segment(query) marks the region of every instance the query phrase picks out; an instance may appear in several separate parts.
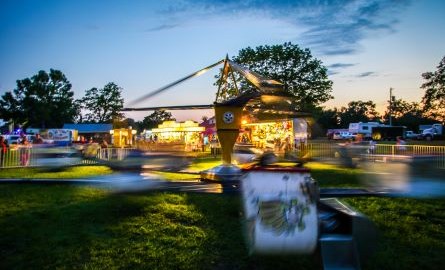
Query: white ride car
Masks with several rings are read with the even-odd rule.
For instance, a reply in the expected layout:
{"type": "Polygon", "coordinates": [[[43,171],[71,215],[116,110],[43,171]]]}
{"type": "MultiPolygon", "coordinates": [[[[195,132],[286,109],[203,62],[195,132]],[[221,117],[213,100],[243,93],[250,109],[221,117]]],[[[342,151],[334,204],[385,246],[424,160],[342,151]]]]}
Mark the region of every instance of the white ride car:
{"type": "Polygon", "coordinates": [[[232,159],[235,164],[241,164],[253,162],[257,160],[263,153],[263,151],[259,149],[252,146],[235,146],[233,151],[232,158],[232,159]]]}
{"type": "Polygon", "coordinates": [[[353,134],[349,132],[342,131],[340,132],[336,132],[334,133],[332,138],[335,140],[354,139],[354,135],[353,134]]]}

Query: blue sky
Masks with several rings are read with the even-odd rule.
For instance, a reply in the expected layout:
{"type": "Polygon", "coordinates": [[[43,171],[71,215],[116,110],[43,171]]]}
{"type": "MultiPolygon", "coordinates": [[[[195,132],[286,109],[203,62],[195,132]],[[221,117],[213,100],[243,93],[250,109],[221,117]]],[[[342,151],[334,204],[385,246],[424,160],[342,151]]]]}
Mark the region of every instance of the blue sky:
{"type": "MultiPolygon", "coordinates": [[[[77,98],[82,97],[87,89],[94,87],[102,87],[107,83],[113,81],[123,88],[123,96],[127,102],[218,61],[227,55],[234,56],[241,48],[280,44],[289,41],[311,50],[312,54],[328,67],[329,77],[334,82],[332,95],[336,98],[326,103],[326,107],[343,106],[354,100],[373,100],[382,111],[389,96],[389,88],[394,87],[394,96],[409,101],[420,101],[423,94],[421,73],[428,71],[434,71],[445,53],[445,1],[438,0],[412,1],[399,0],[389,1],[372,0],[350,1],[267,1],[263,0],[229,1],[182,0],[178,1],[123,1],[64,0],[57,1],[1,0],[0,5],[0,94],[14,89],[16,80],[32,76],[42,69],[48,71],[52,68],[61,70],[72,84],[77,98]]],[[[218,70],[213,71],[173,88],[167,92],[139,104],[140,107],[168,105],[209,104],[213,102],[216,90],[213,77],[218,70]]],[[[179,120],[198,119],[203,115],[212,113],[207,111],[173,112],[179,120]]],[[[128,117],[139,119],[144,116],[140,113],[127,113],[128,117]]]]}

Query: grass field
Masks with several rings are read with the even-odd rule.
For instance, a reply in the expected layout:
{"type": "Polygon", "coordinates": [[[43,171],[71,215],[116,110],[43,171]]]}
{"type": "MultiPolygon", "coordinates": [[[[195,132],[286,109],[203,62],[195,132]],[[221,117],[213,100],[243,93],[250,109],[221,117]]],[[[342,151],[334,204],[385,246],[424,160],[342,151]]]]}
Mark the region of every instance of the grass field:
{"type": "Polygon", "coordinates": [[[80,178],[97,176],[114,173],[111,169],[105,166],[75,166],[73,167],[59,168],[49,169],[33,168],[29,167],[15,168],[4,168],[0,169],[0,179],[16,178],[25,179],[59,179],[80,178]]]}
{"type": "MultiPolygon", "coordinates": [[[[0,269],[321,269],[321,259],[318,253],[306,256],[250,256],[245,247],[242,230],[240,198],[236,195],[198,194],[151,192],[132,194],[116,194],[109,190],[85,186],[63,185],[27,185],[1,184],[0,189],[0,269]]],[[[372,258],[363,265],[363,269],[438,269],[445,264],[445,199],[363,198],[351,198],[343,200],[367,215],[374,221],[380,232],[379,246],[372,258]]],[[[309,163],[312,174],[322,186],[357,186],[361,171],[309,163]]],[[[213,166],[212,160],[201,159],[199,167],[213,166]]],[[[177,177],[172,174],[165,174],[166,177],[177,177]]]]}

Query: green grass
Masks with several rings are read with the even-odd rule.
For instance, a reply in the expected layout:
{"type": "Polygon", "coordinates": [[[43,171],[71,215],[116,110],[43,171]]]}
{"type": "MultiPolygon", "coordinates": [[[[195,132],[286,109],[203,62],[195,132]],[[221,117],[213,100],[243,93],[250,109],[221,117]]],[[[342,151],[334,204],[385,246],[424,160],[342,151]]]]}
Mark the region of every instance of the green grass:
{"type": "Polygon", "coordinates": [[[221,164],[222,164],[221,157],[215,157],[217,158],[211,157],[202,157],[194,160],[193,164],[191,164],[187,171],[194,172],[198,172],[212,168],[221,164]]]}
{"type": "Polygon", "coordinates": [[[445,233],[444,229],[445,219],[445,199],[424,199],[424,200],[400,198],[350,198],[344,200],[369,217],[375,224],[379,230],[380,234],[378,248],[374,256],[365,263],[366,269],[439,269],[445,262],[445,233]]]}
{"type": "MultiPolygon", "coordinates": [[[[159,192],[142,192],[135,194],[115,194],[111,190],[85,186],[65,185],[45,185],[1,184],[0,189],[0,269],[275,269],[321,269],[321,259],[318,253],[305,256],[251,256],[245,247],[242,223],[241,201],[239,195],[194,194],[159,192]]],[[[376,252],[370,260],[363,264],[363,269],[439,269],[445,262],[445,199],[363,198],[349,198],[343,200],[365,214],[374,222],[380,233],[379,244],[376,252]]],[[[361,173],[360,169],[343,169],[332,166],[310,163],[312,175],[322,186],[358,186],[361,173]]],[[[202,158],[194,169],[214,165],[215,160],[202,158]]],[[[164,173],[165,178],[174,180],[177,174],[164,173]]]]}
{"type": "Polygon", "coordinates": [[[337,166],[327,164],[315,163],[309,163],[305,165],[305,166],[311,169],[311,175],[318,183],[320,187],[359,187],[360,183],[361,169],[344,168],[337,166]]]}
{"type": "MultiPolygon", "coordinates": [[[[156,193],[133,195],[119,195],[109,193],[105,190],[76,186],[2,185],[0,189],[0,269],[67,269],[218,269],[241,269],[281,265],[285,268],[293,264],[312,263],[311,257],[286,257],[282,263],[279,258],[257,257],[250,257],[245,248],[240,223],[240,202],[238,196],[156,193]]],[[[318,264],[316,259],[313,264],[318,264]]]]}
{"type": "Polygon", "coordinates": [[[8,168],[0,169],[0,179],[8,179],[21,178],[30,179],[32,178],[49,179],[79,178],[95,176],[114,173],[109,167],[92,165],[93,166],[78,166],[59,168],[51,169],[31,168],[27,167],[23,168],[8,168]]]}
{"type": "MultiPolygon", "coordinates": [[[[379,198],[365,198],[348,198],[342,200],[367,216],[375,223],[380,235],[378,248],[376,252],[364,265],[364,269],[434,269],[445,263],[445,225],[445,199],[379,198]]],[[[360,169],[343,168],[330,165],[315,163],[310,163],[306,165],[311,169],[311,174],[321,187],[360,187],[362,173],[360,169]]]]}
{"type": "Polygon", "coordinates": [[[208,157],[201,157],[194,159],[193,163],[191,164],[184,170],[185,172],[178,173],[170,172],[166,172],[156,171],[151,173],[158,175],[166,180],[175,181],[185,180],[198,179],[199,177],[198,173],[204,170],[206,170],[222,164],[221,158],[217,157],[218,158],[208,157]]]}

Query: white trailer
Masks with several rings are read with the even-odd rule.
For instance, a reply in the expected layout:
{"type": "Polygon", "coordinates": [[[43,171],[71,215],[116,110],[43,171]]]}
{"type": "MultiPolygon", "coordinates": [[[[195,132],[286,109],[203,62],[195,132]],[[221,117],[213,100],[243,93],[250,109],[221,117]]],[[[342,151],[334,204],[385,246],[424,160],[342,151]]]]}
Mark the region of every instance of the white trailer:
{"type": "Polygon", "coordinates": [[[365,138],[371,138],[372,136],[372,128],[374,127],[385,126],[377,122],[366,122],[368,123],[359,122],[357,123],[350,123],[349,126],[348,131],[353,134],[356,135],[356,134],[360,134],[365,138]]]}

